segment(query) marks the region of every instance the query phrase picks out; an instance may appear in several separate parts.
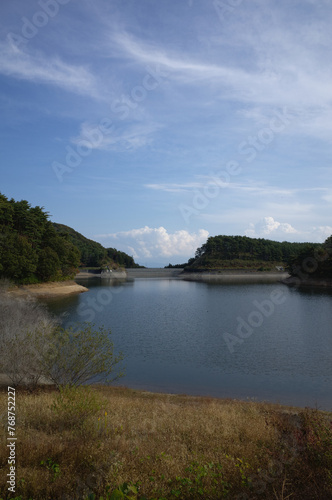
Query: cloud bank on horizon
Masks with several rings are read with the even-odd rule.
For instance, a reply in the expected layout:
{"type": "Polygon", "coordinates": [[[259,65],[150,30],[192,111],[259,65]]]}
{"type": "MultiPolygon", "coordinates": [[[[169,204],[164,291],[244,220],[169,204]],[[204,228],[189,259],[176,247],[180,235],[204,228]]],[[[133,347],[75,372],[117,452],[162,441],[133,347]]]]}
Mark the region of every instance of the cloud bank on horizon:
{"type": "Polygon", "coordinates": [[[291,3],[284,0],[225,1],[217,2],[171,0],[128,2],[117,0],[42,0],[34,1],[14,0],[0,5],[0,91],[2,164],[1,193],[42,206],[52,214],[52,220],[69,225],[89,237],[132,254],[139,263],[164,265],[187,260],[209,235],[230,234],[293,241],[323,241],[332,234],[331,210],[332,206],[332,68],[330,62],[332,43],[330,2],[323,0],[307,0],[291,3]]]}
{"type": "Polygon", "coordinates": [[[168,258],[172,260],[177,259],[177,263],[185,263],[188,259],[188,255],[193,256],[198,247],[205,243],[209,235],[208,231],[204,230],[200,230],[196,233],[190,233],[185,230],[180,230],[173,233],[168,233],[164,227],[152,228],[145,226],[145,227],[117,233],[100,235],[96,237],[102,242],[105,247],[117,247],[120,241],[125,252],[134,257],[135,260],[143,265],[155,265],[157,268],[161,262],[166,262],[168,258]]]}

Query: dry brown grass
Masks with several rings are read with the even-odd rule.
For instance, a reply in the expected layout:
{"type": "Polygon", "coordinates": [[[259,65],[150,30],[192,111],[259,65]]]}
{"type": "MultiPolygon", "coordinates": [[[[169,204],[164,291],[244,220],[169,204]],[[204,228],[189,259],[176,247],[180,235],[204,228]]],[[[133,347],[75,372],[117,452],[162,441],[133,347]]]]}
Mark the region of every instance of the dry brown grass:
{"type": "MultiPolygon", "coordinates": [[[[92,492],[98,500],[109,485],[109,494],[125,482],[139,485],[139,496],[149,499],[174,498],[229,499],[332,499],[332,467],[331,415],[285,408],[268,404],[140,392],[123,388],[98,387],[81,399],[92,402],[88,407],[59,405],[58,393],[51,389],[43,389],[34,395],[17,390],[17,455],[18,463],[16,496],[29,500],[84,499],[92,492]]],[[[5,420],[4,413],[2,419],[3,436],[0,454],[1,475],[0,482],[0,497],[6,498],[6,475],[8,471],[5,420]]],[[[7,394],[4,390],[0,395],[1,408],[7,407],[7,394]]]]}

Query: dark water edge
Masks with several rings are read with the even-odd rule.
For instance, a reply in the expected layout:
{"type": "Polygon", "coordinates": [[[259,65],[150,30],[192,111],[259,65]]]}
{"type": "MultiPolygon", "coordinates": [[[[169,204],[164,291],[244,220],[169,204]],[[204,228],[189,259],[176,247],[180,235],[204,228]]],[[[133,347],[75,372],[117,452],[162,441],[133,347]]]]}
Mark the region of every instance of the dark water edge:
{"type": "MultiPolygon", "coordinates": [[[[227,284],[190,282],[174,279],[138,279],[120,283],[95,280],[88,283],[89,292],[78,296],[49,302],[50,309],[57,314],[62,314],[63,324],[90,319],[94,303],[101,310],[95,311],[93,322],[111,329],[114,346],[125,354],[126,376],[117,383],[132,388],[152,391],[271,402],[303,407],[307,406],[332,410],[332,294],[331,290],[309,289],[301,290],[288,287],[279,283],[263,284],[227,284]],[[284,298],[283,303],[275,304],[273,313],[263,319],[262,324],[247,331],[248,335],[230,351],[224,337],[225,332],[236,336],[242,320],[248,325],[248,318],[259,323],[258,309],[254,304],[264,305],[271,297],[284,298]]],[[[83,284],[87,285],[87,280],[78,280],[83,284]]]]}

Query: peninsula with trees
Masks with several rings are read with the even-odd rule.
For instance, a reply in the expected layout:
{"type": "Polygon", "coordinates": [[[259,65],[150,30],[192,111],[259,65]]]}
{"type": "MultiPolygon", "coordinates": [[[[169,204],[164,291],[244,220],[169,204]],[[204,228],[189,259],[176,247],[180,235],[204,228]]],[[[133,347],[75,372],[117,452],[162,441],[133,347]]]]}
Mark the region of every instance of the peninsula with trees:
{"type": "Polygon", "coordinates": [[[80,269],[90,267],[101,270],[104,268],[115,269],[135,267],[139,267],[130,256],[113,248],[106,249],[100,244],[85,237],[70,227],[61,224],[53,223],[49,220],[49,214],[44,208],[39,206],[33,207],[27,200],[15,201],[0,193],[0,278],[5,278],[18,285],[34,285],[51,282],[65,282],[74,278],[80,269]]]}
{"type": "Polygon", "coordinates": [[[208,274],[249,273],[266,273],[287,272],[289,276],[284,283],[291,285],[311,285],[332,286],[332,235],[323,244],[313,243],[281,242],[260,238],[252,238],[245,236],[233,236],[219,235],[213,237],[209,237],[205,244],[196,250],[195,257],[189,259],[187,263],[176,265],[169,264],[168,268],[183,268],[185,274],[208,274]]]}

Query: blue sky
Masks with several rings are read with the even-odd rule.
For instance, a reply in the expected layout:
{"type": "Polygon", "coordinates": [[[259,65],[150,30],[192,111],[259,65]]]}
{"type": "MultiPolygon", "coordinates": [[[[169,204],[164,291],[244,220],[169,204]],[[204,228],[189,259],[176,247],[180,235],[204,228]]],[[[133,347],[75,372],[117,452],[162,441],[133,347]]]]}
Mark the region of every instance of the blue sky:
{"type": "Polygon", "coordinates": [[[51,220],[68,225],[92,239],[127,252],[141,264],[149,266],[184,262],[211,236],[222,234],[261,237],[277,240],[322,242],[332,234],[332,63],[332,10],[330,0],[13,0],[0,3],[0,20],[1,193],[16,199],[26,199],[33,205],[43,206],[51,213],[51,220]]]}

